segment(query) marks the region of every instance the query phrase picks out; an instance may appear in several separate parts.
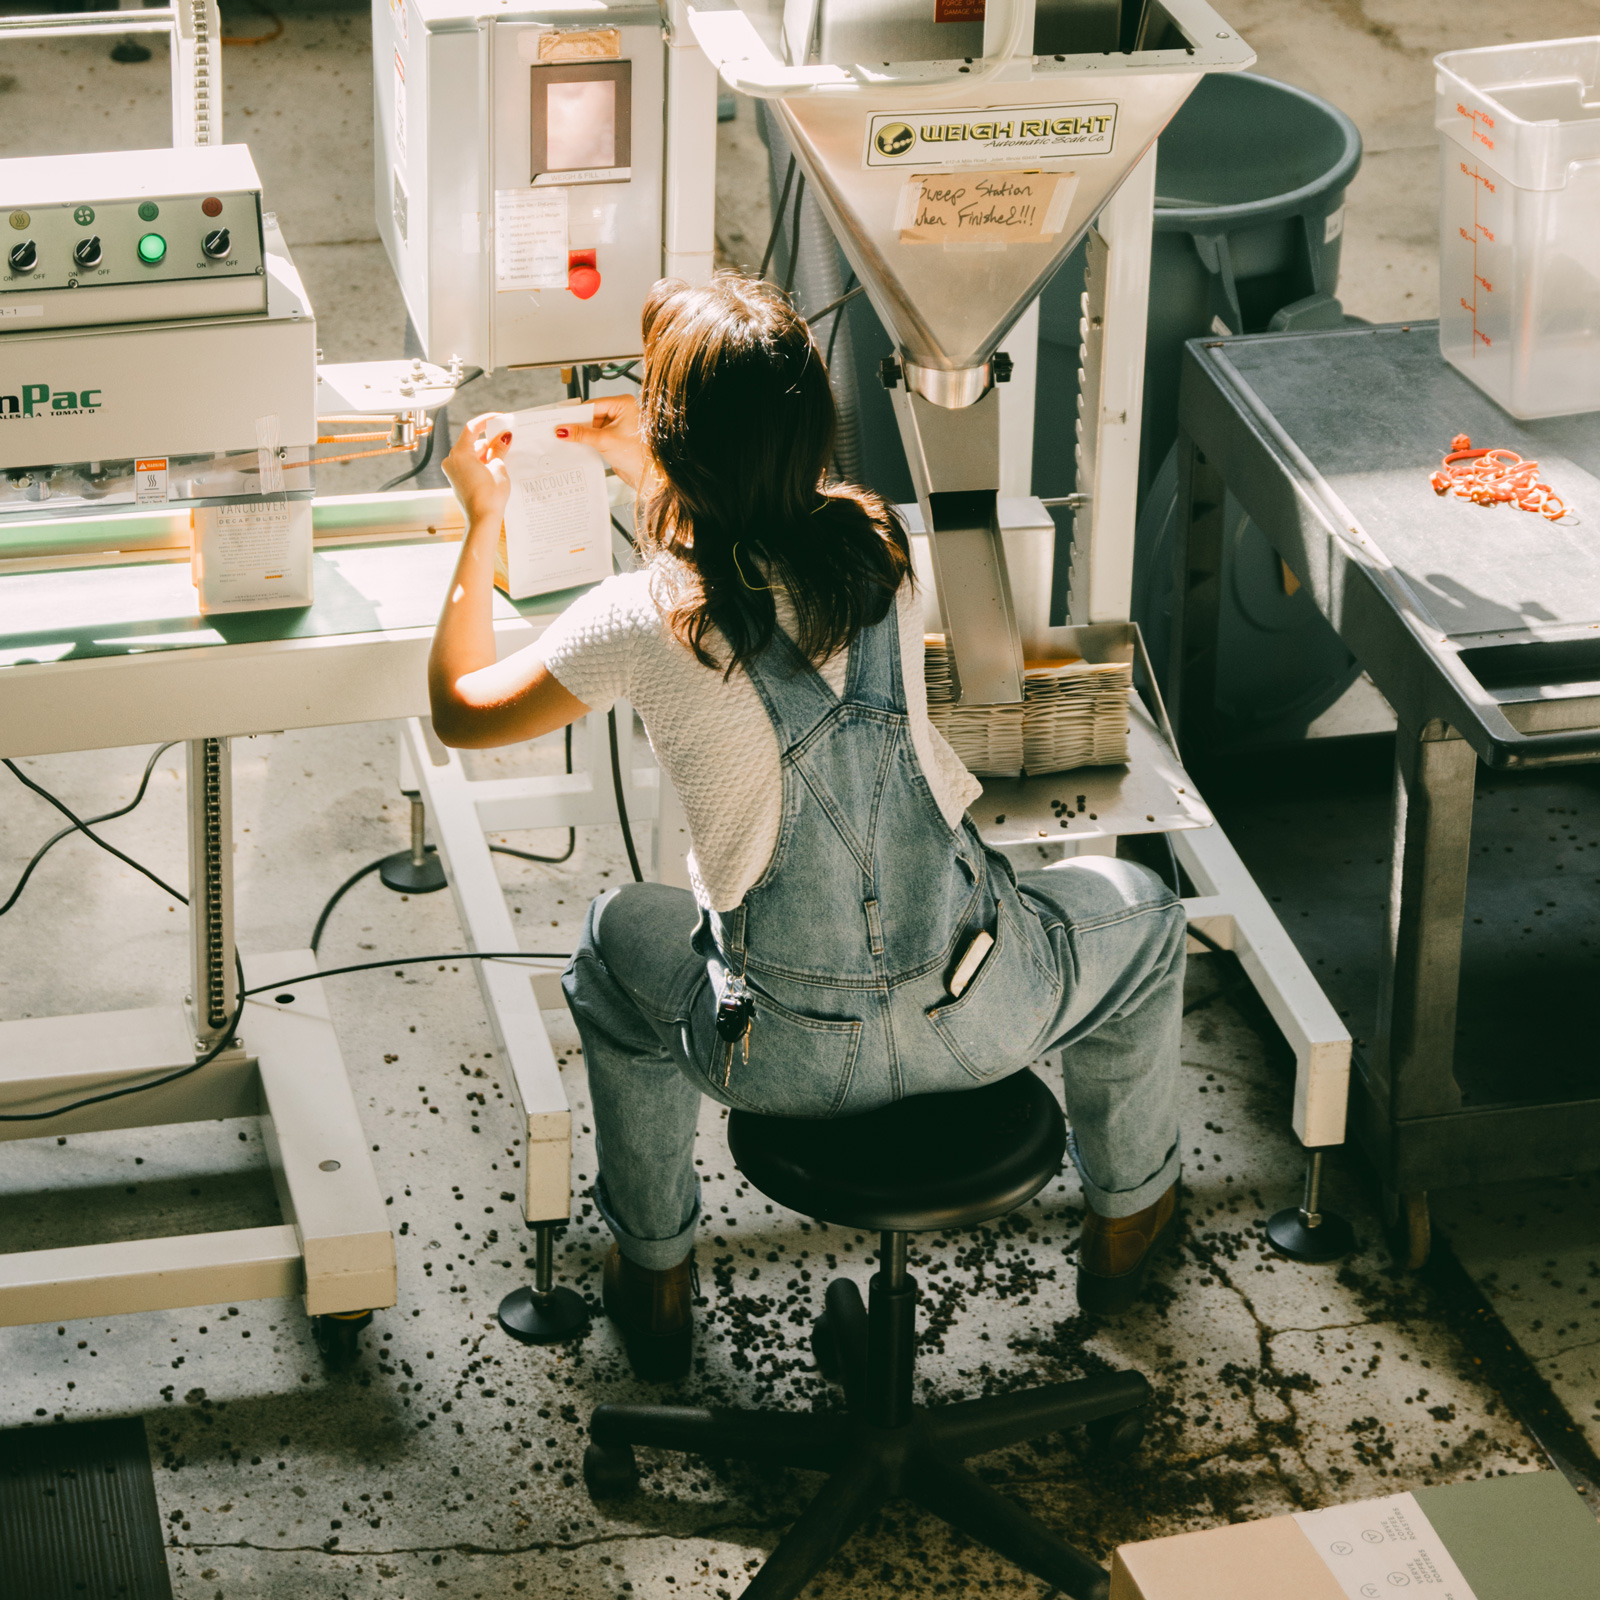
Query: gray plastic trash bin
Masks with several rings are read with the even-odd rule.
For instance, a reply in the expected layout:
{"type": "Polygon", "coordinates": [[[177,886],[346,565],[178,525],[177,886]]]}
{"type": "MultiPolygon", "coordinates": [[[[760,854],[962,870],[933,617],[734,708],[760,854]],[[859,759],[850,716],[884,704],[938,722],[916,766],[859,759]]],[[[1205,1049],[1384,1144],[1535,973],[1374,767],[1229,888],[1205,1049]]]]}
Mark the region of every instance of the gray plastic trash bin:
{"type": "MultiPolygon", "coordinates": [[[[1159,676],[1165,677],[1172,608],[1171,552],[1176,516],[1177,474],[1174,451],[1182,346],[1190,338],[1338,326],[1346,320],[1337,294],[1346,189],[1361,161],[1360,135],[1342,111],[1301,90],[1252,74],[1206,76],[1161,137],[1158,155],[1141,460],[1141,511],[1136,542],[1134,604],[1159,676]]],[[[1217,719],[1229,742],[1267,742],[1295,737],[1341,695],[1359,673],[1356,663],[1305,593],[1284,570],[1265,538],[1231,498],[1225,512],[1224,569],[1218,628],[1217,719]]]]}

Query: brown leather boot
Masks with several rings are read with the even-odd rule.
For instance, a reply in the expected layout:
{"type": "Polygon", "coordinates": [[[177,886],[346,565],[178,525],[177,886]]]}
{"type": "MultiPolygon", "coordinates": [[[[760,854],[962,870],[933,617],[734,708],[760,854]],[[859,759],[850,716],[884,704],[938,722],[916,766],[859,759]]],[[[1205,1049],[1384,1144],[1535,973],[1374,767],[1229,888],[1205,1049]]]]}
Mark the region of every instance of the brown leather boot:
{"type": "Polygon", "coordinates": [[[634,1373],[646,1381],[667,1381],[685,1376],[690,1368],[694,1279],[692,1254],[672,1268],[657,1271],[641,1267],[622,1255],[614,1243],[605,1260],[603,1274],[603,1302],[605,1311],[621,1333],[634,1373]]]}
{"type": "Polygon", "coordinates": [[[1178,1218],[1178,1185],[1176,1181],[1158,1200],[1139,1212],[1123,1218],[1104,1218],[1091,1209],[1086,1210],[1080,1241],[1077,1293],[1080,1310],[1097,1315],[1116,1315],[1130,1309],[1142,1291],[1150,1257],[1175,1231],[1178,1218]]]}

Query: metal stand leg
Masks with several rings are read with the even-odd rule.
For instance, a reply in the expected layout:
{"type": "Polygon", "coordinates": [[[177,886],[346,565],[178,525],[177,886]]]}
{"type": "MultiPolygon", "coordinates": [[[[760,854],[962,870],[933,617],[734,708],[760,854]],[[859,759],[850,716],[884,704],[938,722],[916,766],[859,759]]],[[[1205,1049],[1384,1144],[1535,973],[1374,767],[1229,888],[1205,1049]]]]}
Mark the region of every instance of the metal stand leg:
{"type": "MultiPolygon", "coordinates": [[[[1394,831],[1387,957],[1380,987],[1375,1078],[1385,1123],[1460,1110],[1461,1098],[1453,1073],[1462,934],[1470,854],[1476,754],[1455,730],[1436,720],[1417,733],[1402,726],[1397,730],[1394,831]]],[[[1402,1173],[1384,1175],[1396,1190],[1410,1189],[1402,1173]]]]}
{"type": "Polygon", "coordinates": [[[190,899],[189,918],[191,953],[189,1006],[196,1055],[213,1047],[227,1030],[238,1002],[232,900],[231,752],[226,739],[208,738],[190,741],[187,746],[187,795],[190,899]]]}
{"type": "Polygon", "coordinates": [[[1320,1188],[1323,1150],[1309,1150],[1303,1205],[1298,1208],[1286,1208],[1274,1214],[1266,1224],[1267,1236],[1275,1251],[1291,1260],[1310,1263],[1328,1262],[1347,1254],[1355,1245],[1353,1229],[1344,1217],[1320,1209],[1320,1188]]]}
{"type": "Polygon", "coordinates": [[[525,1344],[553,1344],[580,1337],[588,1331],[589,1313],[583,1299],[573,1290],[553,1285],[553,1246],[555,1230],[566,1225],[560,1221],[534,1224],[536,1243],[536,1273],[534,1286],[517,1288],[503,1299],[498,1310],[498,1319],[503,1331],[525,1344]]]}
{"type": "Polygon", "coordinates": [[[395,853],[384,860],[379,870],[380,882],[393,891],[406,894],[427,894],[446,888],[447,878],[438,852],[428,853],[425,840],[426,814],[424,803],[419,794],[412,792],[409,796],[411,811],[411,845],[409,850],[395,853]]]}

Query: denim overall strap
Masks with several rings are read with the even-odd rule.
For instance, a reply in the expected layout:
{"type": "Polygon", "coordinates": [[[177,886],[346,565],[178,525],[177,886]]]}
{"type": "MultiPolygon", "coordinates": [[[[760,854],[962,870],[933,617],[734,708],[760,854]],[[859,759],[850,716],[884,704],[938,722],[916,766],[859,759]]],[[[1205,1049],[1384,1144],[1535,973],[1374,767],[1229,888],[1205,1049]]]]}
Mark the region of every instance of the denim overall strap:
{"type": "Polygon", "coordinates": [[[843,704],[863,703],[904,715],[904,690],[900,672],[897,606],[892,602],[883,619],[859,631],[850,644],[844,694],[837,697],[812,663],[805,658],[788,634],[780,626],[762,653],[744,668],[763,702],[778,739],[781,757],[801,742],[815,727],[843,704]]]}
{"type": "Polygon", "coordinates": [[[892,596],[886,613],[878,622],[860,631],[852,642],[843,696],[847,703],[866,705],[903,715],[907,712],[903,680],[897,599],[892,596]]]}

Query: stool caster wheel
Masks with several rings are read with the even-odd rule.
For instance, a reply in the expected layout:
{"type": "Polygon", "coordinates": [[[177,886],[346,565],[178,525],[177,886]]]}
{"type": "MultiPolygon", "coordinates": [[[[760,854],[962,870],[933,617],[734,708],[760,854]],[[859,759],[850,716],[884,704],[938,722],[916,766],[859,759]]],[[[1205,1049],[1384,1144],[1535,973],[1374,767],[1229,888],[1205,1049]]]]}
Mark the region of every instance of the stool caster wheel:
{"type": "Polygon", "coordinates": [[[586,1448],[582,1465],[583,1478],[591,1500],[598,1502],[627,1498],[638,1490],[639,1474],[633,1450],[630,1445],[604,1446],[591,1443],[586,1448]]]}
{"type": "Polygon", "coordinates": [[[1093,1452],[1099,1459],[1110,1462],[1119,1462],[1129,1458],[1139,1449],[1145,1430],[1145,1421],[1142,1411],[1136,1410],[1097,1419],[1086,1425],[1086,1432],[1093,1452]]]}
{"type": "Polygon", "coordinates": [[[1428,1196],[1425,1191],[1398,1193],[1385,1188],[1382,1195],[1386,1238],[1396,1265],[1404,1270],[1417,1271],[1426,1265],[1431,1251],[1431,1217],[1428,1196]]]}
{"type": "Polygon", "coordinates": [[[313,1333],[325,1364],[331,1371],[344,1371],[353,1366],[358,1358],[360,1333],[371,1324],[373,1315],[370,1310],[358,1313],[320,1315],[313,1318],[313,1333]]]}
{"type": "Polygon", "coordinates": [[[810,1341],[818,1371],[829,1382],[838,1383],[843,1377],[843,1365],[828,1315],[824,1311],[813,1323],[810,1341]]]}

